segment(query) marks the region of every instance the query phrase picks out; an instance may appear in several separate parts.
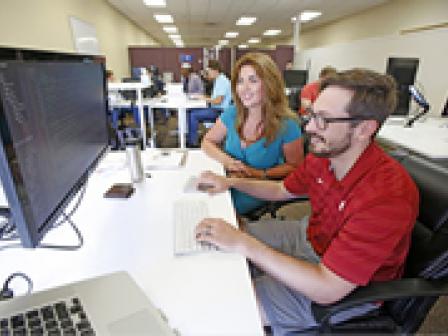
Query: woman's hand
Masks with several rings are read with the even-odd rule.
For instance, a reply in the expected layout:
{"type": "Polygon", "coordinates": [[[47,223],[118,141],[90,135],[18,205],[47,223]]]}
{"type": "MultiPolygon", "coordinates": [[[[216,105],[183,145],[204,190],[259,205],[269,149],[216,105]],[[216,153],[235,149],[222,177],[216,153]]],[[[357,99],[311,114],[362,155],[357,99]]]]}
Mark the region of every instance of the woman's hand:
{"type": "Polygon", "coordinates": [[[239,160],[233,159],[234,158],[229,158],[224,164],[225,169],[230,172],[244,172],[246,171],[248,167],[243,163],[239,160]]]}
{"type": "Polygon", "coordinates": [[[249,178],[265,179],[265,174],[264,170],[254,168],[247,166],[246,166],[244,170],[234,171],[228,171],[228,177],[249,178]]]}

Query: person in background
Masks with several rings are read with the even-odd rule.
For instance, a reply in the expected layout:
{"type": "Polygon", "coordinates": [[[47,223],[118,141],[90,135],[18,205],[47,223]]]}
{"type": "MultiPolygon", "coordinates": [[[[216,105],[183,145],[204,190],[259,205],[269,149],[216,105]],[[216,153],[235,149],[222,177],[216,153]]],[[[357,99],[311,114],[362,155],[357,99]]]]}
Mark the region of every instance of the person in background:
{"type": "Polygon", "coordinates": [[[162,95],[164,88],[164,83],[161,75],[157,66],[153,65],[151,65],[147,70],[150,76],[154,90],[156,96],[158,96],[162,95]]]}
{"type": "Polygon", "coordinates": [[[191,64],[186,62],[181,64],[181,81],[184,87],[184,92],[188,94],[197,94],[204,95],[204,84],[200,76],[192,70],[191,64]]]}
{"type": "Polygon", "coordinates": [[[210,107],[202,109],[191,109],[188,114],[188,145],[191,147],[198,147],[198,127],[200,122],[207,121],[214,122],[221,112],[231,104],[231,89],[230,80],[222,72],[220,63],[216,60],[209,60],[207,71],[207,75],[209,79],[214,81],[212,93],[211,97],[203,97],[210,106],[210,107]]]}
{"type": "Polygon", "coordinates": [[[107,82],[115,82],[114,74],[112,70],[108,69],[105,72],[107,82]]]}
{"type": "MultiPolygon", "coordinates": [[[[321,91],[308,116],[309,121],[304,129],[310,137],[310,153],[303,163],[283,181],[263,181],[219,176],[209,172],[203,173],[198,182],[210,185],[209,192],[214,193],[234,188],[260,198],[275,200],[290,199],[305,193],[309,195],[312,211],[310,218],[299,221],[264,221],[247,224],[245,233],[220,219],[207,218],[200,222],[195,233],[198,240],[216,245],[222,250],[240,253],[249,259],[258,269],[253,273],[255,289],[265,323],[271,325],[274,335],[293,334],[288,332],[306,329],[317,326],[311,308],[312,301],[323,305],[338,302],[359,286],[364,286],[371,282],[390,281],[401,277],[410,244],[412,230],[418,213],[419,197],[415,184],[404,168],[380,148],[374,141],[375,135],[385,120],[395,109],[397,101],[395,81],[392,77],[363,69],[353,69],[323,80],[321,91]]],[[[329,321],[335,323],[376,310],[382,303],[377,302],[351,308],[329,321]]]]}
{"type": "Polygon", "coordinates": [[[300,95],[300,107],[299,114],[302,115],[306,113],[306,109],[310,108],[316,99],[319,93],[320,89],[320,85],[323,80],[328,77],[336,74],[337,73],[336,69],[330,66],[327,66],[320,70],[319,79],[313,82],[309,83],[302,88],[300,95]]]}
{"type": "Polygon", "coordinates": [[[292,61],[288,61],[285,66],[285,70],[292,70],[293,68],[293,63],[292,61]]]}
{"type": "MultiPolygon", "coordinates": [[[[248,53],[239,59],[233,70],[232,79],[232,90],[236,106],[231,106],[224,111],[214,125],[203,138],[201,149],[211,157],[222,163],[230,176],[246,177],[258,179],[280,179],[285,177],[297,167],[303,160],[303,144],[300,127],[297,118],[287,105],[282,77],[276,65],[268,55],[261,53],[248,53]]],[[[239,215],[243,215],[262,205],[265,201],[251,196],[238,190],[232,190],[232,199],[236,210],[239,215]]]]}

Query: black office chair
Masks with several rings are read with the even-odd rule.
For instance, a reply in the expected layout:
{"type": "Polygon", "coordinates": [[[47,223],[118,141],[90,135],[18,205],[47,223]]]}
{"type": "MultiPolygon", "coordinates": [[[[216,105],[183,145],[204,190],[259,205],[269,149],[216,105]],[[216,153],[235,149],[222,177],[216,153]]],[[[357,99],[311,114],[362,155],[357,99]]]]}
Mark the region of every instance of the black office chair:
{"type": "Polygon", "coordinates": [[[420,212],[413,231],[410,251],[406,262],[404,275],[402,279],[388,282],[374,283],[367,286],[358,288],[345,298],[335,304],[324,306],[313,304],[312,309],[315,317],[319,324],[318,328],[305,331],[291,331],[291,335],[304,334],[344,334],[354,333],[358,334],[375,333],[411,334],[417,331],[431,308],[439,296],[448,294],[448,191],[445,184],[448,179],[448,170],[418,157],[408,156],[400,162],[406,168],[415,181],[420,191],[420,212]],[[381,308],[364,316],[355,318],[337,325],[330,325],[330,318],[338,312],[369,302],[380,302],[384,302],[381,308]]]}

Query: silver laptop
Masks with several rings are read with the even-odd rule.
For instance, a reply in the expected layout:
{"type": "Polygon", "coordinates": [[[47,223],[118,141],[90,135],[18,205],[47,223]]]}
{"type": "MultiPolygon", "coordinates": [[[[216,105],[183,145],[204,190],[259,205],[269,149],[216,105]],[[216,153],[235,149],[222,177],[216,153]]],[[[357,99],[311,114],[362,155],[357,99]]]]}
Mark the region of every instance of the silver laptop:
{"type": "Polygon", "coordinates": [[[19,334],[35,334],[56,335],[58,328],[63,334],[76,335],[162,335],[173,336],[177,334],[170,327],[159,311],[154,307],[139,287],[126,272],[119,272],[87,280],[16,298],[6,301],[0,302],[0,332],[9,328],[11,335],[15,333],[10,330],[14,330],[19,334]]]}

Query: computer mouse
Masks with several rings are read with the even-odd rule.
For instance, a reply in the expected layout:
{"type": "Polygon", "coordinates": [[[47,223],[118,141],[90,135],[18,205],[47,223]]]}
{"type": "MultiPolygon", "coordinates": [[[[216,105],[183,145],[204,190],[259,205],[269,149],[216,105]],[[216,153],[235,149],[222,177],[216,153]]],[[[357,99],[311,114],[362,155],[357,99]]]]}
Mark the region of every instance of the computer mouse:
{"type": "Polygon", "coordinates": [[[197,185],[197,189],[200,191],[206,192],[207,191],[213,188],[213,185],[204,183],[200,183],[197,185]]]}

